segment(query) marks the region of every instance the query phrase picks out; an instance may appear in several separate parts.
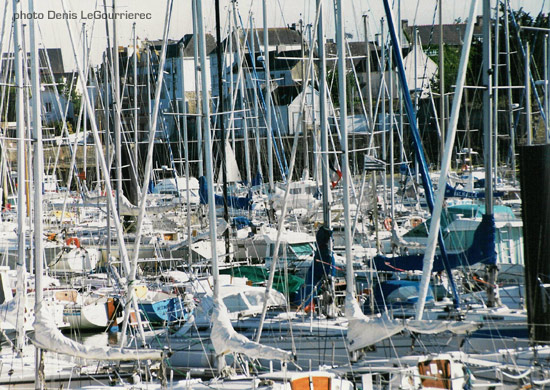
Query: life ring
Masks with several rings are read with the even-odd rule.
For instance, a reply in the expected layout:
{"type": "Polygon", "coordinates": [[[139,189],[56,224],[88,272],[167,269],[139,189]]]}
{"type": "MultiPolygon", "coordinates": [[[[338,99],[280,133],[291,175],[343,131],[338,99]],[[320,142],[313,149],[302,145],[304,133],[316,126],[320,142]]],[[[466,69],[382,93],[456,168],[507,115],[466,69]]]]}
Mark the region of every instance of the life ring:
{"type": "Polygon", "coordinates": [[[386,217],[384,220],[383,225],[384,223],[384,227],[387,231],[391,231],[392,225],[392,219],[390,217],[386,217]]]}
{"type": "Polygon", "coordinates": [[[74,245],[78,248],[80,248],[80,243],[78,238],[76,237],[68,237],[65,242],[67,246],[74,245]]]}
{"type": "Polygon", "coordinates": [[[468,170],[468,166],[467,164],[463,164],[461,168],[462,172],[466,172],[468,170]]]}

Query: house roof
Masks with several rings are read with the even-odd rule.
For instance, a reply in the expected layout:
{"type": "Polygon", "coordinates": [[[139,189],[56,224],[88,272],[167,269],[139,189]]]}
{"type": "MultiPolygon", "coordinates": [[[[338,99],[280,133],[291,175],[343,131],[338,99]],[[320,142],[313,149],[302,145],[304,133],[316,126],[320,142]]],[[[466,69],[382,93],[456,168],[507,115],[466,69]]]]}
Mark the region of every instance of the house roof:
{"type": "MultiPolygon", "coordinates": [[[[349,42],[349,52],[346,48],[346,52],[349,54],[351,51],[351,56],[366,56],[366,45],[364,41],[357,41],[355,42],[349,42]]],[[[325,46],[326,54],[330,56],[337,56],[337,46],[335,42],[331,40],[327,41],[325,46]]],[[[369,47],[371,51],[378,50],[378,46],[373,43],[374,42],[369,42],[369,47]]]]}
{"type": "MultiPolygon", "coordinates": [[[[39,48],[39,64],[42,73],[49,74],[48,66],[51,66],[52,74],[57,75],[64,74],[65,72],[63,62],[62,52],[60,48],[46,48],[48,49],[39,48]]],[[[2,73],[7,69],[13,69],[14,56],[12,52],[8,53],[2,53],[2,73]]],[[[30,53],[27,53],[27,60],[30,67],[30,53]]]]}
{"type": "MultiPolygon", "coordinates": [[[[285,51],[269,56],[269,63],[270,71],[277,71],[288,70],[292,69],[300,62],[301,58],[301,50],[292,50],[290,51],[285,51]]],[[[255,60],[255,65],[257,70],[263,71],[263,62],[259,60],[260,57],[258,53],[256,53],[255,60]]],[[[251,67],[252,66],[250,53],[245,53],[244,58],[244,62],[245,66],[251,67]]]]}
{"type": "MultiPolygon", "coordinates": [[[[280,27],[278,28],[268,28],[268,43],[270,46],[283,45],[300,45],[302,41],[302,37],[300,33],[296,29],[285,27],[280,27]]],[[[257,37],[257,42],[259,42],[259,45],[264,45],[264,38],[263,29],[253,29],[252,34],[257,37]]],[[[251,32],[247,31],[248,36],[250,36],[251,32]]]]}
{"type": "Polygon", "coordinates": [[[62,52],[60,48],[48,48],[44,49],[40,48],[39,51],[39,61],[41,67],[48,67],[48,58],[49,60],[49,64],[51,67],[53,74],[61,74],[65,73],[63,62],[62,52]]]}
{"type": "MultiPolygon", "coordinates": [[[[439,43],[440,35],[440,29],[438,25],[429,25],[409,26],[407,20],[403,20],[403,30],[411,43],[415,26],[422,46],[431,45],[436,45],[439,43]]],[[[455,46],[462,46],[466,28],[466,23],[457,23],[453,24],[445,24],[442,26],[443,32],[443,40],[446,45],[455,46]]],[[[482,35],[482,19],[478,17],[474,26],[474,35],[482,35]]]]}
{"type": "MultiPolygon", "coordinates": [[[[192,57],[194,54],[194,47],[196,40],[194,34],[187,34],[182,37],[184,48],[184,57],[192,57]]],[[[206,55],[211,54],[217,47],[215,38],[210,34],[205,34],[206,46],[206,55]]]]}
{"type": "MultiPolygon", "coordinates": [[[[182,41],[184,45],[184,57],[192,57],[194,54],[194,47],[196,40],[194,34],[185,34],[179,41],[173,40],[169,40],[167,44],[167,49],[166,58],[176,58],[180,56],[180,52],[179,45],[182,41]]],[[[214,37],[210,34],[205,34],[206,48],[206,55],[211,54],[216,48],[216,41],[214,37]]],[[[154,41],[149,41],[150,45],[157,51],[160,53],[162,46],[162,40],[156,40],[154,41]]]]}
{"type": "MultiPolygon", "coordinates": [[[[268,36],[269,46],[292,46],[301,45],[302,39],[300,32],[293,28],[268,28],[268,36]]],[[[245,35],[248,42],[247,48],[250,48],[252,44],[252,40],[254,39],[255,52],[259,52],[263,50],[264,40],[263,29],[246,29],[241,35],[240,40],[244,40],[245,35]]],[[[236,52],[237,33],[236,31],[231,34],[231,37],[226,37],[222,42],[222,48],[229,44],[229,39],[232,39],[232,50],[236,52]]]]}

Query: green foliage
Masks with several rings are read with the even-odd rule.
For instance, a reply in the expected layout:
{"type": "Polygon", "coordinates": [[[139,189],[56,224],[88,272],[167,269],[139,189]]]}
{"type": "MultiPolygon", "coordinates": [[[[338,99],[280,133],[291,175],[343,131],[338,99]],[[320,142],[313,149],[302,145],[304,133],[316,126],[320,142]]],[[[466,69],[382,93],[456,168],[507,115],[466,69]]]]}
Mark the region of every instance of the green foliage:
{"type": "MultiPolygon", "coordinates": [[[[511,70],[510,68],[511,85],[524,85],[524,59],[522,49],[518,40],[518,33],[523,45],[528,41],[531,47],[533,76],[535,80],[543,79],[544,32],[524,29],[518,32],[516,25],[527,27],[548,27],[548,15],[540,14],[535,18],[526,13],[522,8],[509,15],[509,25],[510,33],[508,37],[510,48],[511,70]]],[[[466,85],[475,86],[481,86],[483,63],[482,40],[475,36],[471,48],[466,78],[466,85]]],[[[453,91],[457,76],[462,47],[455,47],[444,45],[444,54],[445,92],[448,93],[453,91]]],[[[499,59],[499,81],[501,85],[507,83],[507,77],[505,63],[505,54],[500,54],[499,59]]],[[[501,12],[500,22],[499,53],[506,53],[506,48],[504,25],[504,16],[501,12]]],[[[482,94],[477,91],[472,94],[470,103],[475,107],[481,107],[481,98],[482,94]]],[[[433,44],[428,48],[428,52],[436,53],[430,57],[438,64],[439,62],[438,45],[433,44]]],[[[494,65],[495,42],[494,25],[491,29],[491,50],[494,65]]],[[[521,89],[513,89],[513,101],[518,102],[523,92],[521,89]]],[[[440,93],[439,81],[433,85],[434,92],[440,93]]]]}
{"type": "Polygon", "coordinates": [[[6,101],[7,107],[4,104],[1,120],[8,122],[14,122],[16,119],[16,88],[11,86],[7,90],[8,97],[6,101]]]}
{"type": "Polygon", "coordinates": [[[62,82],[58,80],[57,85],[58,92],[61,96],[65,97],[68,101],[73,103],[74,112],[74,116],[72,121],[71,126],[68,125],[69,132],[73,133],[76,126],[77,117],[81,107],[82,102],[82,98],[81,94],[77,91],[76,87],[77,83],[73,83],[73,87],[70,89],[70,84],[68,80],[64,79],[62,82]]]}
{"type": "MultiPolygon", "coordinates": [[[[333,69],[329,69],[327,72],[327,83],[329,88],[330,94],[334,107],[339,107],[339,103],[338,68],[336,67],[333,69]]],[[[351,94],[352,89],[356,90],[356,86],[355,77],[352,71],[348,71],[346,77],[346,87],[348,107],[348,112],[350,108],[351,94]]]]}

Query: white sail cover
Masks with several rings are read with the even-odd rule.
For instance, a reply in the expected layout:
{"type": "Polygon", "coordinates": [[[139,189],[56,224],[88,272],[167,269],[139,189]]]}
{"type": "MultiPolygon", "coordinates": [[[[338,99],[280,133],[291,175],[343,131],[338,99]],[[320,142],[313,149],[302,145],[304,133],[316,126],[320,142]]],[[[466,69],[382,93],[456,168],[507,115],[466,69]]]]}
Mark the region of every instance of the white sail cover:
{"type": "Polygon", "coordinates": [[[211,340],[215,351],[217,355],[223,355],[231,353],[241,353],[253,359],[261,359],[287,361],[292,360],[292,354],[281,349],[263,345],[259,343],[250,340],[246,337],[236,332],[233,328],[227,314],[227,310],[221,299],[215,299],[212,317],[211,340]]]}
{"type": "Polygon", "coordinates": [[[385,312],[377,317],[368,317],[364,315],[356,299],[347,295],[345,305],[345,313],[348,320],[348,330],[346,338],[350,351],[354,351],[375,344],[404,330],[416,333],[425,334],[435,334],[447,331],[457,334],[464,334],[475,330],[479,328],[480,324],[472,322],[456,321],[444,321],[434,320],[434,321],[410,319],[403,323],[390,318],[385,312]]]}
{"type": "MultiPolygon", "coordinates": [[[[0,305],[0,329],[7,329],[11,328],[16,329],[16,325],[19,323],[24,323],[24,318],[19,320],[19,316],[23,316],[24,308],[20,311],[18,309],[19,305],[16,299],[13,299],[0,305]]],[[[24,305],[24,302],[20,304],[24,305]]]]}
{"type": "Polygon", "coordinates": [[[52,316],[49,312],[45,304],[41,302],[35,315],[33,343],[38,347],[47,351],[65,354],[71,356],[80,358],[93,360],[112,361],[154,360],[162,360],[162,351],[150,349],[130,349],[114,347],[100,346],[86,346],[64,336],[56,326],[52,316]]]}
{"type": "Polygon", "coordinates": [[[473,322],[457,321],[444,321],[436,320],[432,321],[424,320],[417,320],[411,319],[406,321],[405,328],[411,332],[425,334],[434,334],[449,331],[455,334],[465,334],[480,328],[481,324],[473,322]]]}
{"type": "Polygon", "coordinates": [[[348,321],[348,329],[346,337],[346,341],[350,351],[355,351],[376,343],[394,335],[405,329],[403,323],[392,319],[385,313],[376,317],[368,317],[364,315],[356,299],[347,293],[345,304],[345,314],[348,321]]]}

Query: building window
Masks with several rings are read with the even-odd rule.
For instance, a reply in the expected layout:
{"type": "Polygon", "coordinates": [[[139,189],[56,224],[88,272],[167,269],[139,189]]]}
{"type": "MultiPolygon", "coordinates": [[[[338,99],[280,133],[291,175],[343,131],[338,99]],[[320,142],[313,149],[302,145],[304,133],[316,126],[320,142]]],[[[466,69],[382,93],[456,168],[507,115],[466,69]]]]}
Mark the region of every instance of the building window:
{"type": "Polygon", "coordinates": [[[45,111],[48,113],[52,112],[52,106],[51,102],[46,102],[45,105],[45,111]]]}

